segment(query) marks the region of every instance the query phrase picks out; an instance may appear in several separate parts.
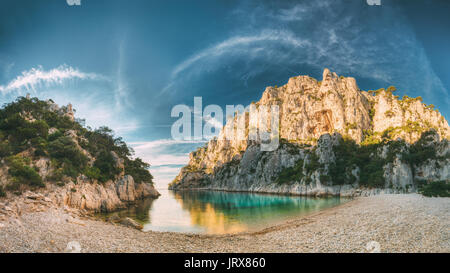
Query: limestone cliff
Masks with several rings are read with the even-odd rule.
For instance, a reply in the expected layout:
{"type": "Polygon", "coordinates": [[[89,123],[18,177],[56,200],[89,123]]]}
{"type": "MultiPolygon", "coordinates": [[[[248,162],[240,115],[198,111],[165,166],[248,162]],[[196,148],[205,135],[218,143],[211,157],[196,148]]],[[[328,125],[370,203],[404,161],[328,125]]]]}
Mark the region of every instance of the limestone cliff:
{"type": "Polygon", "coordinates": [[[245,139],[231,138],[227,135],[243,118],[247,128],[249,123],[246,113],[237,115],[225,125],[218,138],[211,140],[207,145],[190,154],[190,162],[181,171],[170,186],[171,189],[207,188],[212,189],[318,195],[327,194],[352,195],[365,193],[417,191],[418,181],[445,180],[450,179],[449,167],[450,159],[449,145],[450,129],[448,123],[432,105],[426,106],[420,98],[410,98],[406,96],[400,99],[395,95],[395,87],[368,92],[359,90],[354,78],[341,77],[325,68],[321,82],[305,75],[291,78],[286,85],[279,87],[267,87],[259,101],[255,103],[256,107],[278,105],[280,110],[280,133],[281,143],[278,149],[272,152],[261,151],[259,141],[249,141],[247,135],[245,139]],[[426,155],[418,160],[422,153],[426,155]]]}
{"type": "Polygon", "coordinates": [[[133,177],[129,175],[126,175],[114,181],[109,181],[103,184],[99,183],[88,183],[88,181],[80,181],[76,184],[72,182],[61,189],[56,189],[49,194],[49,196],[53,196],[52,200],[55,200],[57,204],[79,209],[90,211],[112,211],[118,209],[127,207],[129,203],[132,203],[139,199],[150,197],[156,198],[160,195],[152,185],[144,183],[139,184],[135,183],[133,177]]]}

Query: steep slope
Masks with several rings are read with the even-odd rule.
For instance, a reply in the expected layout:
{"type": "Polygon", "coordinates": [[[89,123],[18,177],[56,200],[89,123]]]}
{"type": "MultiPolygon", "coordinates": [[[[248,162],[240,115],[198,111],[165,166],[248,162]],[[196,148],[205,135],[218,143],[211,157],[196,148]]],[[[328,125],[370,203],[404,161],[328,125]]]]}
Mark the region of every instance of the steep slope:
{"type": "Polygon", "coordinates": [[[51,101],[42,101],[36,98],[32,98],[21,97],[0,109],[0,197],[14,197],[30,190],[43,193],[47,196],[51,196],[57,205],[64,205],[75,208],[96,211],[109,211],[119,208],[125,207],[128,203],[144,197],[156,197],[160,195],[153,186],[152,177],[148,170],[149,165],[138,158],[132,158],[133,152],[121,138],[115,138],[111,130],[105,127],[93,130],[82,125],[83,121],[74,119],[74,112],[71,105],[60,107],[51,101]]]}
{"type": "Polygon", "coordinates": [[[423,104],[421,98],[410,98],[406,96],[401,99],[394,95],[395,87],[373,91],[360,91],[354,78],[339,77],[325,68],[321,82],[307,76],[292,77],[285,86],[266,88],[260,101],[255,103],[256,107],[278,105],[280,109],[280,130],[281,145],[275,152],[261,152],[260,143],[246,139],[229,138],[227,134],[244,118],[248,128],[248,120],[245,114],[238,115],[226,124],[218,138],[210,141],[207,146],[191,153],[189,165],[185,166],[170,186],[171,189],[208,188],[213,189],[287,193],[311,195],[333,194],[348,195],[361,194],[361,189],[368,193],[383,191],[393,192],[406,191],[416,191],[421,181],[446,180],[450,178],[449,140],[450,130],[447,122],[434,107],[423,104]]]}

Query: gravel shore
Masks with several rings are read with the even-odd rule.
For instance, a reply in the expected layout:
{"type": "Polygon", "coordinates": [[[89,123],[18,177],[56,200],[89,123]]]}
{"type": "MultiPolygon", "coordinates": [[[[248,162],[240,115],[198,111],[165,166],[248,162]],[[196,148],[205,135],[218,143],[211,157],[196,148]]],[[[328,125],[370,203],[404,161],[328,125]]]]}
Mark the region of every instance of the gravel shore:
{"type": "Polygon", "coordinates": [[[81,252],[368,252],[368,243],[376,252],[378,244],[380,252],[450,252],[450,198],[427,198],[417,194],[398,194],[361,197],[336,207],[290,221],[284,224],[253,233],[214,236],[210,235],[195,235],[165,232],[143,232],[119,225],[73,216],[62,209],[51,208],[45,211],[29,213],[0,222],[0,252],[66,252],[68,243],[76,241],[81,247],[81,252]]]}

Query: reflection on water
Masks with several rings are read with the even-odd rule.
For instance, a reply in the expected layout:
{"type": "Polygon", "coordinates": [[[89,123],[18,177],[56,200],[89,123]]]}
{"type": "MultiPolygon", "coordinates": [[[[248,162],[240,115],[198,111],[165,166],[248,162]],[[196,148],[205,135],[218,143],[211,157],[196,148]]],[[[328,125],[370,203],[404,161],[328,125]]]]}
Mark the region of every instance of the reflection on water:
{"type": "Polygon", "coordinates": [[[235,233],[246,231],[256,231],[277,224],[294,217],[334,206],[342,202],[341,198],[323,198],[319,199],[293,196],[272,195],[248,193],[233,193],[214,191],[190,191],[176,192],[165,190],[160,190],[161,195],[157,200],[149,199],[141,201],[134,207],[115,213],[121,217],[131,217],[144,224],[144,231],[168,231],[213,234],[235,233]]]}
{"type": "Polygon", "coordinates": [[[149,199],[144,199],[137,202],[131,206],[126,209],[123,209],[115,212],[109,213],[104,213],[98,215],[105,220],[113,216],[117,216],[121,218],[129,217],[134,219],[140,223],[143,224],[150,222],[150,211],[152,211],[152,206],[155,199],[147,198],[149,199]]]}

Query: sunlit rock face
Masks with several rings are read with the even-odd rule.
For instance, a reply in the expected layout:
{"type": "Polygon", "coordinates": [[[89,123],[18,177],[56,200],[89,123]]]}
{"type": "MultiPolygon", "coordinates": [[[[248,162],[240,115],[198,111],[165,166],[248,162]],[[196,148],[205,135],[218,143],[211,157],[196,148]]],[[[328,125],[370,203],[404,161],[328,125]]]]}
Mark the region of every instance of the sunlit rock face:
{"type": "MultiPolygon", "coordinates": [[[[448,150],[442,154],[433,166],[443,165],[434,169],[428,161],[411,167],[411,162],[406,163],[400,154],[409,152],[409,146],[419,140],[423,132],[433,129],[435,133],[432,142],[437,147],[448,147],[450,128],[444,117],[431,106],[425,105],[420,98],[405,97],[400,100],[395,94],[395,88],[382,89],[368,92],[359,89],[354,78],[339,76],[325,68],[321,82],[307,76],[291,77],[286,85],[279,87],[267,87],[259,101],[253,104],[257,107],[279,105],[279,137],[288,144],[281,145],[275,152],[262,152],[258,141],[248,140],[249,122],[248,113],[240,114],[227,122],[218,138],[211,140],[207,145],[190,154],[190,163],[183,168],[170,187],[174,189],[187,188],[211,188],[229,190],[247,190],[251,191],[293,193],[312,195],[332,194],[349,195],[381,192],[416,191],[414,179],[449,179],[448,168],[448,150]],[[359,177],[357,165],[350,171],[356,179],[351,178],[346,184],[337,186],[331,181],[321,184],[320,177],[328,176],[328,166],[336,160],[334,149],[343,137],[362,145],[379,145],[388,141],[400,139],[405,141],[406,149],[394,157],[389,156],[383,167],[385,186],[373,187],[362,192],[358,183],[359,177]],[[313,153],[319,157],[319,164],[323,165],[314,172],[305,174],[302,179],[307,179],[307,183],[301,182],[281,185],[273,182],[282,170],[294,166],[298,160],[308,161],[308,156],[313,153]],[[246,125],[243,138],[232,130],[242,123],[246,125]]],[[[382,150],[389,151],[387,144],[385,148],[376,148],[382,159],[382,150]]]]}
{"type": "MultiPolygon", "coordinates": [[[[355,125],[346,133],[359,142],[363,139],[363,130],[370,128],[369,105],[368,100],[359,90],[354,78],[339,78],[335,73],[331,73],[328,69],[324,69],[323,78],[321,82],[307,76],[302,76],[291,78],[285,86],[277,88],[276,97],[280,99],[280,104],[282,111],[280,120],[281,126],[280,137],[291,141],[295,141],[313,139],[317,139],[322,135],[326,133],[340,132],[342,133],[346,130],[346,126],[350,124],[355,125]]],[[[265,99],[268,90],[266,90],[261,101],[262,104],[268,103],[265,99]]]]}
{"type": "Polygon", "coordinates": [[[57,205],[62,205],[77,209],[100,212],[101,211],[105,212],[125,208],[131,203],[139,199],[147,197],[155,198],[160,195],[153,186],[153,185],[145,183],[135,183],[133,177],[129,175],[126,175],[114,181],[108,181],[103,183],[83,181],[81,176],[76,183],[71,182],[63,187],[52,188],[49,194],[53,200],[56,200],[57,205]]]}

